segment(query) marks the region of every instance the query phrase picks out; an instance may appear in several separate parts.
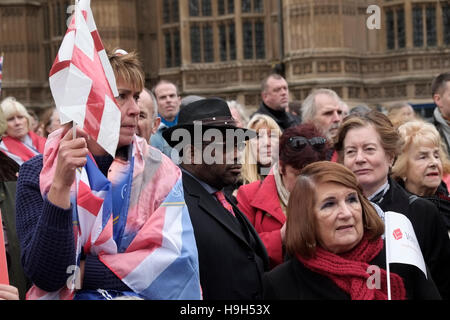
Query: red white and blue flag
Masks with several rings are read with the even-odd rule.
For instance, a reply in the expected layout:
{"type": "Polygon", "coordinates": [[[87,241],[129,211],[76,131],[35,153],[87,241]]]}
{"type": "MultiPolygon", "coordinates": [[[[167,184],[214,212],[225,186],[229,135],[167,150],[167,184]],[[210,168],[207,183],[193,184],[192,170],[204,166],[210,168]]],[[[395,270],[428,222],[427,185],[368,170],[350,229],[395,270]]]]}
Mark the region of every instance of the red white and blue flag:
{"type": "Polygon", "coordinates": [[[4,53],[0,54],[0,96],[1,96],[2,80],[2,72],[4,57],[3,58],[3,54],[4,53]]]}
{"type": "MultiPolygon", "coordinates": [[[[115,159],[109,169],[107,178],[100,171],[92,157],[88,155],[88,162],[77,174],[76,183],[72,184],[71,194],[76,250],[73,265],[68,267],[68,278],[66,286],[55,292],[46,292],[34,285],[27,294],[27,299],[70,299],[84,291],[79,286],[79,264],[82,253],[95,256],[132,290],[134,294],[146,299],[173,299],[194,300],[201,299],[201,293],[197,249],[192,225],[184,196],[181,171],[170,159],[163,157],[143,139],[135,135],[129,150],[128,161],[115,159]]],[[[79,0],[76,5],[74,17],[65,36],[50,74],[50,86],[63,124],[73,120],[101,145],[109,153],[114,156],[118,142],[120,127],[120,111],[113,98],[118,95],[113,72],[97,31],[89,5],[90,0],[79,0]]],[[[54,176],[59,146],[64,131],[61,127],[48,137],[44,152],[43,167],[40,176],[40,188],[43,195],[48,193],[54,176]]]]}
{"type": "Polygon", "coordinates": [[[115,99],[118,95],[114,74],[97,29],[90,6],[90,0],[79,0],[76,4],[73,18],[65,35],[49,75],[50,88],[63,124],[73,121],[100,144],[108,153],[114,157],[119,137],[120,127],[120,111],[115,99]]]}
{"type": "MultiPolygon", "coordinates": [[[[27,294],[27,299],[73,299],[75,292],[83,297],[83,290],[77,292],[79,281],[77,272],[72,276],[73,271],[77,269],[82,251],[87,254],[96,256],[137,295],[145,299],[160,300],[197,300],[202,298],[200,284],[197,248],[192,225],[184,196],[181,171],[170,159],[155,156],[156,150],[149,146],[145,140],[135,135],[129,157],[130,161],[114,160],[106,179],[90,156],[81,171],[78,183],[72,186],[72,200],[75,243],[77,248],[73,267],[69,265],[67,285],[56,292],[46,292],[33,285],[27,294]],[[119,198],[123,199],[118,207],[114,202],[119,198]]],[[[41,192],[45,195],[50,188],[56,167],[57,152],[63,129],[61,128],[52,133],[48,139],[44,153],[44,165],[40,177],[41,192]]]]}
{"type": "Polygon", "coordinates": [[[44,150],[46,139],[38,135],[32,131],[29,131],[27,135],[22,139],[24,140],[19,140],[10,136],[4,136],[0,142],[0,150],[15,161],[20,165],[24,162],[39,154],[42,154],[44,150]]]}

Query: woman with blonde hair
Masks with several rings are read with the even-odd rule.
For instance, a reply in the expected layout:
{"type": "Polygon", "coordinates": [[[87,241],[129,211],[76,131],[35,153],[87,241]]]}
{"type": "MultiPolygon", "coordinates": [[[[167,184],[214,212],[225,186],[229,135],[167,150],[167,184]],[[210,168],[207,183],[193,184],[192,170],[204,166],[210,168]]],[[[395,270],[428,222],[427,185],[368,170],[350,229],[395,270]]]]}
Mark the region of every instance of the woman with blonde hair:
{"type": "Polygon", "coordinates": [[[441,213],[446,224],[447,230],[450,230],[450,199],[447,185],[444,181],[444,176],[450,174],[450,162],[444,148],[440,135],[434,125],[423,121],[412,121],[403,124],[397,129],[404,141],[400,154],[392,169],[392,177],[409,192],[432,201],[437,207],[441,213]]]}
{"type": "Polygon", "coordinates": [[[238,188],[243,185],[258,181],[262,181],[269,173],[272,166],[274,165],[278,158],[278,148],[279,138],[281,134],[281,130],[277,123],[269,116],[261,114],[255,114],[247,124],[247,128],[256,132],[257,136],[247,142],[242,155],[243,160],[242,163],[240,176],[238,180],[235,184],[225,187],[224,192],[237,204],[236,196],[238,188]]]}
{"type": "Polygon", "coordinates": [[[0,150],[14,160],[20,165],[29,159],[43,152],[46,140],[45,138],[39,136],[31,130],[31,117],[24,106],[13,97],[7,97],[1,102],[0,106],[5,116],[7,123],[7,128],[0,144],[0,150]]]}
{"type": "Polygon", "coordinates": [[[242,166],[241,173],[243,184],[247,184],[255,181],[262,180],[267,176],[273,164],[277,161],[278,155],[278,141],[281,135],[281,130],[277,123],[270,117],[262,114],[255,114],[248,123],[247,128],[257,132],[257,138],[249,140],[244,150],[244,158],[242,166]]]}

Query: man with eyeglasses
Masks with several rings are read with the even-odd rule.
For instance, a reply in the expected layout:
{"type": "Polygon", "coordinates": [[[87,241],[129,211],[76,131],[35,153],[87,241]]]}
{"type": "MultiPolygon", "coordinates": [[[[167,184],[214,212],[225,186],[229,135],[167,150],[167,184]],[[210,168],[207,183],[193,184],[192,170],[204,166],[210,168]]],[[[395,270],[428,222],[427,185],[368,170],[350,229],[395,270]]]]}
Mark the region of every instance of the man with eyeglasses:
{"type": "Polygon", "coordinates": [[[239,151],[244,141],[254,137],[255,132],[237,127],[226,101],[218,98],[208,98],[193,102],[181,109],[177,125],[164,131],[163,136],[171,146],[180,152],[184,194],[195,234],[199,258],[200,281],[204,300],[253,300],[262,298],[262,275],[268,268],[268,259],[266,250],[256,231],[241,211],[224,195],[223,190],[225,186],[235,183],[240,173],[239,151]]]}

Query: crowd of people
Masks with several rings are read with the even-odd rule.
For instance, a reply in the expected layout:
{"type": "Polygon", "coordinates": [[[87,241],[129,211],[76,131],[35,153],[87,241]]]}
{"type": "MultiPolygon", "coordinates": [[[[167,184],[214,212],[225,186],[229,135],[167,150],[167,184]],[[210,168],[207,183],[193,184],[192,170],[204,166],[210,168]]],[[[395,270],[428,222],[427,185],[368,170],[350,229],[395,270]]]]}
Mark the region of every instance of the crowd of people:
{"type": "Polygon", "coordinates": [[[110,155],[80,128],[73,129],[70,124],[61,124],[57,108],[48,108],[38,125],[22,103],[9,96],[0,103],[0,200],[10,284],[0,284],[0,299],[119,299],[125,296],[135,299],[232,300],[291,299],[395,300],[412,299],[450,299],[450,166],[448,141],[450,136],[450,73],[444,73],[433,79],[431,95],[436,105],[432,119],[420,119],[408,103],[398,103],[384,113],[363,105],[352,108],[334,91],[326,88],[315,88],[302,102],[290,101],[288,81],[280,74],[270,74],[261,82],[261,105],[250,117],[239,102],[214,97],[188,96],[182,99],[176,84],[163,79],[150,89],[145,87],[145,78],[137,53],[108,54],[120,94],[116,99],[122,115],[116,156],[110,155]],[[426,267],[426,272],[412,264],[393,262],[387,272],[385,221],[388,210],[403,215],[410,221],[426,267]],[[379,285],[368,286],[371,266],[379,268],[379,285]]]}

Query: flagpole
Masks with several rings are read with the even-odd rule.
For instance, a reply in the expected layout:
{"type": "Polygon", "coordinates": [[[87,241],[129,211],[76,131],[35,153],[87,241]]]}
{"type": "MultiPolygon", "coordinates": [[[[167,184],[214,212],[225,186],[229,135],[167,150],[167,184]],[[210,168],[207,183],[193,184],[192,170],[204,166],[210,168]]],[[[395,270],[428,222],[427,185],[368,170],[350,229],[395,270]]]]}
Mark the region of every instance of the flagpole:
{"type": "Polygon", "coordinates": [[[76,125],[75,121],[72,121],[73,126],[72,128],[73,140],[77,139],[76,138],[76,125]]]}
{"type": "MultiPolygon", "coordinates": [[[[72,121],[73,126],[72,128],[73,132],[72,130],[73,136],[73,140],[76,139],[76,122],[74,121],[72,121]]],[[[76,10],[76,8],[78,0],[74,0],[74,13],[76,10]]]]}
{"type": "Polygon", "coordinates": [[[389,214],[385,214],[385,243],[386,259],[386,263],[387,289],[388,300],[391,300],[391,292],[390,273],[390,263],[389,259],[390,255],[389,250],[389,241],[388,237],[391,235],[387,232],[390,232],[388,219],[389,221],[389,214]]]}

